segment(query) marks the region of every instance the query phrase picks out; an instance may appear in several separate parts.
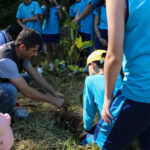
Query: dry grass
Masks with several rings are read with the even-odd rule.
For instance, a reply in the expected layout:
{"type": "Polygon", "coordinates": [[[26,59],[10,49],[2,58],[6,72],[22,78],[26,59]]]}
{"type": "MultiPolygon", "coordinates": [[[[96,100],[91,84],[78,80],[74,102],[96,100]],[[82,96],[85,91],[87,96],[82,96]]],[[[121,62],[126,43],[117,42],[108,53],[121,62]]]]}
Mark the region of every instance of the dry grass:
{"type": "MultiPolygon", "coordinates": [[[[77,138],[79,133],[82,129],[82,126],[80,124],[82,120],[82,104],[80,104],[80,101],[83,88],[84,81],[84,77],[78,76],[72,79],[65,78],[63,81],[59,79],[53,74],[46,70],[44,73],[45,78],[51,83],[54,88],[61,92],[65,95],[68,106],[67,111],[59,110],[55,107],[50,104],[46,103],[40,103],[36,101],[29,100],[20,94],[18,100],[21,105],[26,105],[22,106],[29,112],[29,117],[24,120],[20,120],[16,119],[12,125],[13,130],[15,138],[15,142],[13,150],[58,150],[71,150],[86,149],[80,145],[79,147],[79,142],[77,138]],[[33,104],[39,104],[37,105],[28,105],[32,103],[33,104]]],[[[36,87],[38,89],[44,91],[34,83],[31,82],[32,86],[36,87]]],[[[92,146],[88,147],[88,148],[92,149],[92,146]]]]}
{"type": "MultiPolygon", "coordinates": [[[[46,103],[38,103],[40,102],[30,100],[19,94],[19,101],[21,105],[28,105],[24,107],[29,113],[29,117],[24,120],[20,120],[16,119],[12,125],[13,130],[15,138],[15,142],[12,150],[99,150],[98,145],[88,145],[85,147],[79,145],[78,137],[82,129],[82,124],[81,126],[82,118],[82,106],[81,102],[84,83],[85,75],[79,75],[74,77],[70,79],[64,74],[61,79],[56,76],[57,75],[47,70],[46,66],[45,69],[44,76],[53,87],[65,95],[66,99],[68,105],[67,110],[59,110],[55,107],[50,104],[46,103]],[[29,105],[30,103],[35,104],[39,105],[29,105]]],[[[39,90],[44,91],[33,82],[30,83],[39,90]]],[[[128,150],[133,150],[132,148],[128,150]]],[[[137,148],[134,149],[137,150],[137,148]]]]}

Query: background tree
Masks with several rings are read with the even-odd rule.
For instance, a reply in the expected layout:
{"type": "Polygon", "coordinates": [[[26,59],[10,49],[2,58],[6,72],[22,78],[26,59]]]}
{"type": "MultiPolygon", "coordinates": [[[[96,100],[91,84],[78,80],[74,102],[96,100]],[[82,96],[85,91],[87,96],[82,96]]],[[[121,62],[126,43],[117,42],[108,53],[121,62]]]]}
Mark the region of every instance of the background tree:
{"type": "Polygon", "coordinates": [[[10,24],[16,23],[16,14],[17,8],[19,4],[21,1],[15,0],[1,0],[0,3],[0,29],[3,29],[10,24]]]}

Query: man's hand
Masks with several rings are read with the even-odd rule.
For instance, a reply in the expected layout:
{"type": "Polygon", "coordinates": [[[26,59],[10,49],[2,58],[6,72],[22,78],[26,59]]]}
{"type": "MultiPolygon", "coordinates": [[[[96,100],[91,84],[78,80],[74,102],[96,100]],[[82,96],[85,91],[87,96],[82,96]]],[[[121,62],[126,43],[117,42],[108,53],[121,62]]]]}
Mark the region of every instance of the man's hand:
{"type": "Polygon", "coordinates": [[[109,124],[110,122],[111,124],[111,119],[113,119],[113,117],[110,113],[110,107],[112,103],[112,99],[109,99],[105,98],[102,111],[102,115],[101,116],[102,120],[103,120],[109,124]]]}
{"type": "Polygon", "coordinates": [[[60,98],[64,98],[64,95],[60,93],[56,92],[55,95],[56,97],[60,98]]]}
{"type": "Polygon", "coordinates": [[[62,98],[58,98],[58,96],[55,100],[54,105],[59,108],[63,107],[65,103],[65,100],[62,98]]]}

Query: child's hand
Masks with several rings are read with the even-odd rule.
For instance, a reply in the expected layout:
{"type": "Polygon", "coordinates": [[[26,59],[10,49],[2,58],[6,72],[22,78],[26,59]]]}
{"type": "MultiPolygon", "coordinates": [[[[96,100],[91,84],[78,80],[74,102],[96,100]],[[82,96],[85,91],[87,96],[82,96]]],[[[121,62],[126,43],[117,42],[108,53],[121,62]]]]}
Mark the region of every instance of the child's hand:
{"type": "Polygon", "coordinates": [[[99,38],[100,43],[105,47],[107,47],[107,41],[104,39],[103,38],[99,38]]]}
{"type": "Polygon", "coordinates": [[[59,108],[63,107],[65,104],[65,100],[62,98],[58,98],[55,100],[55,104],[54,105],[59,108]]]}
{"type": "Polygon", "coordinates": [[[55,96],[60,98],[64,98],[64,95],[60,93],[57,92],[55,96]]]}
{"type": "Polygon", "coordinates": [[[22,20],[23,25],[24,24],[28,21],[27,20],[26,18],[22,20]]]}
{"type": "Polygon", "coordinates": [[[73,22],[74,22],[78,23],[79,19],[79,13],[80,9],[79,8],[74,19],[73,18],[73,22]]]}
{"type": "Polygon", "coordinates": [[[55,0],[52,1],[54,2],[57,7],[58,3],[56,0],[55,0]]]}

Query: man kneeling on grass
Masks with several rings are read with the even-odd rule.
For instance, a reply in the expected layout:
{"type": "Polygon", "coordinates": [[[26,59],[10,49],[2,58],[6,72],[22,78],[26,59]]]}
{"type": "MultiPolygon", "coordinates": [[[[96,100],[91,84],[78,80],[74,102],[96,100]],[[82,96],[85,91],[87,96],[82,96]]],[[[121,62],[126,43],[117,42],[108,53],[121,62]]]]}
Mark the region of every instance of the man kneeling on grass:
{"type": "MultiPolygon", "coordinates": [[[[92,53],[91,53],[87,59],[87,64],[86,69],[88,69],[89,73],[90,76],[87,77],[85,81],[83,97],[83,116],[84,128],[85,130],[81,133],[80,138],[81,145],[85,145],[94,142],[94,134],[95,128],[96,126],[93,127],[93,123],[96,110],[98,111],[99,119],[101,119],[101,113],[103,105],[104,100],[105,84],[104,71],[103,66],[104,68],[104,62],[106,54],[106,51],[104,50],[97,50],[92,53]]],[[[117,92],[120,87],[121,87],[122,83],[122,79],[120,74],[119,73],[115,88],[114,93],[115,96],[117,92]]]]}
{"type": "Polygon", "coordinates": [[[64,95],[61,94],[55,91],[47,82],[32,66],[30,62],[30,61],[33,56],[37,56],[38,50],[40,47],[42,43],[40,36],[37,32],[31,29],[23,29],[25,30],[21,31],[16,40],[17,41],[10,42],[2,46],[0,46],[0,112],[12,114],[14,110],[16,103],[18,93],[18,89],[23,95],[32,99],[41,101],[51,103],[57,107],[59,108],[63,106],[64,102],[64,95]],[[22,68],[43,88],[53,95],[53,96],[48,95],[44,94],[37,90],[29,86],[21,74],[22,68]]]}

